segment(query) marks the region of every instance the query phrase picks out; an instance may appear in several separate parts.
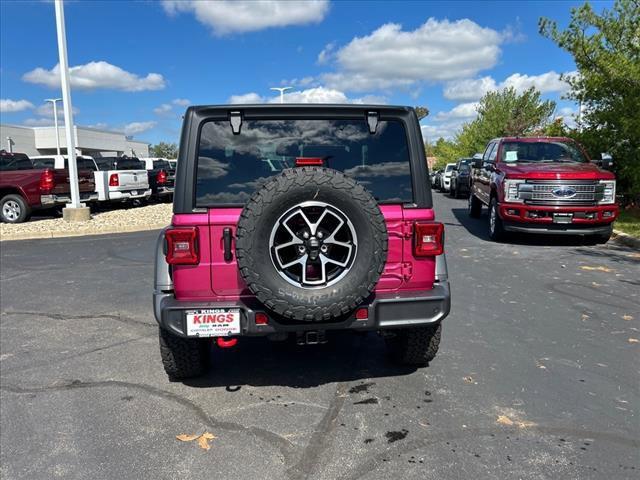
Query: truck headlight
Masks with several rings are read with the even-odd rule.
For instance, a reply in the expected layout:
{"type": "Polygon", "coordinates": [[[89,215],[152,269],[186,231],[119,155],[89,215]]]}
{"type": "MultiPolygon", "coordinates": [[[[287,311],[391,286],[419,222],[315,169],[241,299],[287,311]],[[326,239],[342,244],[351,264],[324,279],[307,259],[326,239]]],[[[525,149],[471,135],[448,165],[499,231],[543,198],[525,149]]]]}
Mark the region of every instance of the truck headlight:
{"type": "Polygon", "coordinates": [[[525,182],[524,180],[505,179],[503,183],[504,189],[504,196],[506,202],[523,202],[524,200],[519,198],[519,185],[525,182]]]}
{"type": "Polygon", "coordinates": [[[603,195],[602,199],[597,203],[602,204],[611,204],[615,203],[615,199],[616,181],[614,180],[600,180],[600,184],[604,186],[603,195]]]}

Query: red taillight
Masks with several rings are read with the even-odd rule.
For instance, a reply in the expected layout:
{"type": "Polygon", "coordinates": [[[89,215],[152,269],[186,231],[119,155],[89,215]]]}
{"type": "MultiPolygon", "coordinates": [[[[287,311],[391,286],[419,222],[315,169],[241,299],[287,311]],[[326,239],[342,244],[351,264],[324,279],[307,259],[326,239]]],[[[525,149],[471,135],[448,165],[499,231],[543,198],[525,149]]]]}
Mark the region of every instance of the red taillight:
{"type": "Polygon", "coordinates": [[[268,323],[268,316],[264,313],[260,312],[255,314],[255,324],[258,325],[267,325],[268,323]]]}
{"type": "Polygon", "coordinates": [[[114,174],[111,174],[109,180],[109,186],[114,187],[120,186],[119,185],[119,178],[118,174],[114,174]]]}
{"type": "Polygon", "coordinates": [[[365,308],[360,308],[357,310],[356,311],[355,318],[358,320],[367,320],[368,318],[368,308],[364,307],[365,308]]]}
{"type": "Polygon", "coordinates": [[[166,171],[162,170],[158,171],[157,182],[160,185],[165,184],[167,180],[167,175],[166,171]]]}
{"type": "Polygon", "coordinates": [[[40,176],[39,187],[41,193],[50,193],[54,189],[55,185],[55,181],[54,174],[53,170],[49,169],[45,169],[40,176]]]}
{"type": "Polygon", "coordinates": [[[444,251],[444,226],[442,223],[430,222],[416,222],[414,225],[414,255],[417,257],[441,255],[444,251]]]}
{"type": "Polygon", "coordinates": [[[323,166],[324,162],[324,159],[319,157],[297,157],[296,160],[296,164],[295,162],[296,167],[311,166],[323,166]]]}
{"type": "Polygon", "coordinates": [[[199,263],[199,256],[197,240],[198,235],[198,231],[197,227],[185,227],[183,228],[174,228],[166,231],[165,236],[167,248],[166,255],[167,264],[175,265],[194,265],[199,263]]]}

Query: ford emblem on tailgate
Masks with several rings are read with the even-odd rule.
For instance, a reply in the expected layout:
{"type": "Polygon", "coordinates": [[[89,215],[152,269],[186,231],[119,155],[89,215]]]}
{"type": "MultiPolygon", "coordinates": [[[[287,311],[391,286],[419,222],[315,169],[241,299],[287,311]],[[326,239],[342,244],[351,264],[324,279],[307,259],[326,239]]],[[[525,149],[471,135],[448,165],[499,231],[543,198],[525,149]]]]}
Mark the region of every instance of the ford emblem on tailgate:
{"type": "Polygon", "coordinates": [[[551,192],[555,197],[564,198],[570,198],[576,195],[576,189],[566,186],[562,186],[555,189],[551,192]]]}

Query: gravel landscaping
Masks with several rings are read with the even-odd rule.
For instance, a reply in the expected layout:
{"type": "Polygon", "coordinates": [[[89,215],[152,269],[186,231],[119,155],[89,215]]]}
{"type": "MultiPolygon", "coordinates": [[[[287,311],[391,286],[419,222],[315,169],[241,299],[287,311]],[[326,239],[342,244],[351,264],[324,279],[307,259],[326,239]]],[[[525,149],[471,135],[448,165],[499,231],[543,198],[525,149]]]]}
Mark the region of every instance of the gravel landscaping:
{"type": "Polygon", "coordinates": [[[85,235],[158,229],[170,224],[172,213],[172,204],[164,203],[132,208],[119,208],[110,211],[94,213],[90,221],[73,223],[66,222],[61,218],[33,219],[27,222],[19,224],[12,224],[0,223],[0,240],[9,240],[35,238],[45,238],[66,236],[85,235]]]}

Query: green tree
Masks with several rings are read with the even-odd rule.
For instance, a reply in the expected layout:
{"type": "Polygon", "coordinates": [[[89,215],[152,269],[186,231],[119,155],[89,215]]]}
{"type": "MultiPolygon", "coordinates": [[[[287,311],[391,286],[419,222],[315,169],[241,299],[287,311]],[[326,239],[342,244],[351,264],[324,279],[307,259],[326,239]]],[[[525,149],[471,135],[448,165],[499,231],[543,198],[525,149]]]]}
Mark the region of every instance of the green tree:
{"type": "Polygon", "coordinates": [[[176,159],[178,155],[178,148],[175,143],[159,142],[159,143],[150,147],[150,155],[154,157],[159,157],[169,159],[176,159]]]}
{"type": "Polygon", "coordinates": [[[452,141],[446,140],[441,137],[433,144],[428,146],[427,150],[428,156],[436,157],[436,162],[433,168],[435,170],[442,168],[448,163],[456,162],[461,156],[459,150],[458,145],[452,141]]]}
{"type": "Polygon", "coordinates": [[[617,0],[611,10],[604,10],[598,15],[588,3],[571,10],[571,20],[565,30],[560,30],[555,21],[542,17],[539,22],[540,33],[553,41],[561,48],[572,54],[578,70],[578,75],[567,76],[565,80],[572,86],[568,97],[583,104],[581,128],[575,135],[587,148],[596,159],[602,151],[613,155],[619,184],[618,191],[636,195],[640,193],[640,2],[636,0],[617,0]]]}
{"type": "Polygon", "coordinates": [[[477,108],[478,114],[477,118],[471,122],[464,125],[461,131],[454,139],[462,156],[469,156],[483,151],[488,141],[495,137],[506,136],[522,136],[531,134],[546,126],[550,121],[556,106],[555,102],[548,100],[542,100],[540,92],[533,87],[519,94],[514,88],[510,87],[502,90],[489,92],[482,97],[477,108]]]}

